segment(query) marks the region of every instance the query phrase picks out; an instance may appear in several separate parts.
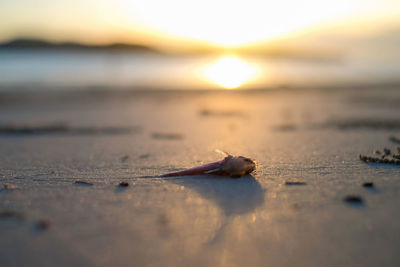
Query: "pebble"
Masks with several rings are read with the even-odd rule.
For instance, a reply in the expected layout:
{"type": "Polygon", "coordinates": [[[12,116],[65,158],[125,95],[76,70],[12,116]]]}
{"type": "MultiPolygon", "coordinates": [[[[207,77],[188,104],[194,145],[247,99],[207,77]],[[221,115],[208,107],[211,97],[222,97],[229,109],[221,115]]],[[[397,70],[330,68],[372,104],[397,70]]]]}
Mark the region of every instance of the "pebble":
{"type": "Polygon", "coordinates": [[[370,188],[374,187],[374,186],[373,182],[365,182],[361,185],[364,187],[370,188]]]}
{"type": "Polygon", "coordinates": [[[351,204],[363,204],[364,201],[363,201],[362,197],[355,195],[350,195],[346,196],[343,200],[348,203],[351,204]]]}
{"type": "Polygon", "coordinates": [[[121,187],[125,187],[129,186],[129,183],[127,182],[123,182],[125,181],[119,183],[120,188],[121,187]]]}

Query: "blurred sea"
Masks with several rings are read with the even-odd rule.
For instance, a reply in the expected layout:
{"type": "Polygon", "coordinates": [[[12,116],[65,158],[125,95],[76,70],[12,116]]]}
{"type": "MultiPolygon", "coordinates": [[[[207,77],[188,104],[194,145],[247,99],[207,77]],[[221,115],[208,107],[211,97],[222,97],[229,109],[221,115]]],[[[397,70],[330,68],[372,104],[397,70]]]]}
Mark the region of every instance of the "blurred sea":
{"type": "MultiPolygon", "coordinates": [[[[145,88],[168,89],[209,89],[220,88],[216,84],[204,78],[204,68],[225,55],[175,55],[151,53],[114,52],[95,51],[85,52],[79,51],[13,50],[1,49],[0,54],[0,90],[4,91],[13,90],[58,90],[74,88],[79,90],[83,88],[98,88],[141,89],[145,88]]],[[[327,60],[301,58],[254,56],[241,57],[242,61],[257,67],[258,71],[256,77],[240,87],[243,88],[256,88],[309,86],[380,85],[388,83],[398,83],[400,75],[400,61],[395,57],[386,56],[381,58],[378,52],[373,55],[364,54],[360,56],[345,57],[327,60]]]]}

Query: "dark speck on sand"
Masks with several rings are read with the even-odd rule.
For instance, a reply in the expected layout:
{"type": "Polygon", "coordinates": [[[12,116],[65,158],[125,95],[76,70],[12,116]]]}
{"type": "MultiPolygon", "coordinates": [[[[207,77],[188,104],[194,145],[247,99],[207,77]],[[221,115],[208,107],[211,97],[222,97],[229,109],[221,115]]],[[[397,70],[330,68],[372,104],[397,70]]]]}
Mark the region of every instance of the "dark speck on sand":
{"type": "Polygon", "coordinates": [[[90,186],[94,184],[91,182],[86,181],[82,180],[75,180],[74,184],[75,183],[76,184],[85,185],[89,185],[90,186]]]}
{"type": "Polygon", "coordinates": [[[399,144],[400,144],[400,138],[394,137],[396,136],[392,136],[388,138],[390,139],[389,140],[394,143],[399,144]]]}
{"type": "Polygon", "coordinates": [[[6,125],[0,126],[0,135],[17,136],[24,136],[47,135],[54,135],[58,134],[69,135],[110,135],[127,134],[136,132],[139,129],[136,127],[96,127],[92,126],[84,127],[75,127],[71,126],[61,123],[53,123],[55,124],[35,125],[6,125]]]}
{"type": "Polygon", "coordinates": [[[204,109],[200,111],[200,114],[203,116],[208,116],[225,117],[242,117],[245,115],[242,112],[234,110],[216,110],[204,109]]]}
{"type": "Polygon", "coordinates": [[[50,228],[51,226],[51,222],[49,220],[45,219],[41,219],[36,222],[36,228],[39,230],[46,230],[50,228]]]}
{"type": "Polygon", "coordinates": [[[5,218],[11,218],[22,219],[24,218],[23,214],[12,210],[2,210],[4,211],[0,211],[0,219],[5,218]]]}
{"type": "Polygon", "coordinates": [[[296,181],[285,181],[285,185],[292,186],[299,186],[308,184],[306,182],[296,181]]]}
{"type": "Polygon", "coordinates": [[[130,156],[126,155],[120,158],[120,162],[124,163],[125,162],[130,158],[128,157],[130,156]]]}
{"type": "Polygon", "coordinates": [[[361,185],[364,187],[369,188],[373,188],[374,186],[373,182],[365,182],[361,185]]]}
{"type": "Polygon", "coordinates": [[[179,140],[183,139],[183,135],[175,133],[161,133],[155,132],[157,133],[152,133],[151,136],[153,139],[157,139],[174,140],[179,140]]]}
{"type": "Polygon", "coordinates": [[[382,154],[380,150],[375,150],[374,149],[373,154],[377,155],[381,155],[382,154]]]}
{"type": "Polygon", "coordinates": [[[364,202],[361,196],[355,195],[349,195],[345,197],[344,198],[343,200],[347,203],[350,204],[355,204],[362,205],[364,202]]]}
{"type": "Polygon", "coordinates": [[[387,148],[384,148],[383,151],[385,155],[390,155],[391,154],[391,150],[387,148]]]}
{"type": "Polygon", "coordinates": [[[6,184],[3,185],[3,190],[11,190],[9,191],[14,190],[18,188],[12,185],[6,184]]]}
{"type": "Polygon", "coordinates": [[[129,183],[124,181],[123,181],[119,183],[120,188],[121,187],[125,187],[129,186],[129,183]]]}
{"type": "Polygon", "coordinates": [[[322,126],[335,127],[341,130],[358,129],[362,129],[385,130],[390,130],[399,129],[400,127],[400,120],[396,119],[395,120],[387,119],[364,118],[359,118],[361,119],[345,119],[341,120],[341,119],[329,121],[322,126]]]}
{"type": "Polygon", "coordinates": [[[293,124],[284,124],[276,126],[273,129],[277,131],[285,132],[289,132],[294,131],[297,129],[297,126],[293,124]]]}

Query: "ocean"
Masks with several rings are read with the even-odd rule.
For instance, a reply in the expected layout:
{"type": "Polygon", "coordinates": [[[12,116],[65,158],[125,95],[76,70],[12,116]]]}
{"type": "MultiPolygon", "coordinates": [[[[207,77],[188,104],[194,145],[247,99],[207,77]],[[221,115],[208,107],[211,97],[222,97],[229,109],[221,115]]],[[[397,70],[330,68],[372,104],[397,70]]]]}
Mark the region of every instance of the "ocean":
{"type": "Polygon", "coordinates": [[[104,88],[111,89],[115,88],[140,89],[146,88],[167,89],[214,89],[226,87],[222,80],[240,79],[232,86],[245,89],[261,88],[308,86],[338,86],[380,84],[397,82],[400,75],[400,61],[390,57],[379,57],[375,55],[353,56],[344,56],[339,58],[321,59],[278,57],[225,55],[221,54],[199,55],[179,55],[148,53],[120,52],[100,52],[29,50],[11,50],[1,49],[0,54],[0,90],[54,90],[92,88],[104,88]],[[217,63],[227,58],[233,58],[240,63],[222,65],[217,63]],[[247,76],[241,77],[246,70],[247,66],[251,66],[253,72],[247,76]],[[215,65],[219,68],[210,76],[206,71],[215,65]]]}

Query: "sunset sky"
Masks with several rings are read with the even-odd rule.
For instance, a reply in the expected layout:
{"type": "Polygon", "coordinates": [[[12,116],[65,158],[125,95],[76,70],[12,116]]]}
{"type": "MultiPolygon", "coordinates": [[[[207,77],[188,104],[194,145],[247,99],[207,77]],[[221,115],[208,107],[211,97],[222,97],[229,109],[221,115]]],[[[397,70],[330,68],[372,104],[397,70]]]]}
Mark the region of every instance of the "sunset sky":
{"type": "Polygon", "coordinates": [[[195,42],[226,47],[245,45],[251,43],[279,38],[301,32],[322,29],[326,27],[341,27],[342,31],[367,32],[400,25],[400,2],[396,0],[348,0],[326,1],[315,0],[297,1],[282,0],[278,1],[259,1],[255,0],[239,1],[226,0],[220,1],[207,0],[201,1],[169,0],[170,1],[151,0],[142,1],[136,0],[116,0],[112,1],[100,0],[88,0],[84,1],[72,0],[1,0],[0,5],[0,42],[20,37],[39,38],[55,41],[75,41],[88,43],[130,42],[160,46],[160,39],[165,46],[195,42]]]}

